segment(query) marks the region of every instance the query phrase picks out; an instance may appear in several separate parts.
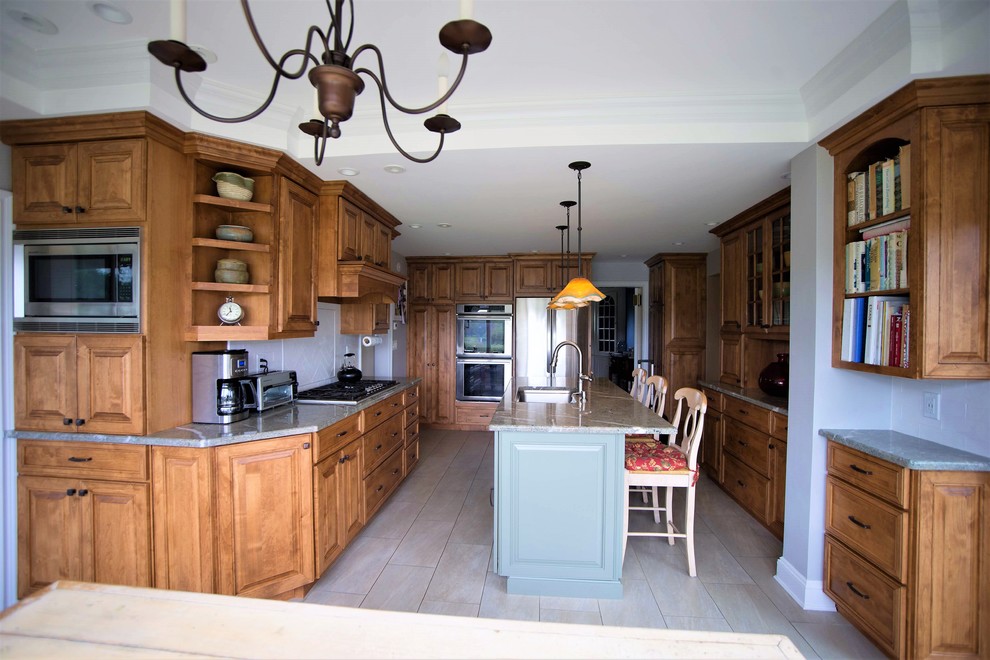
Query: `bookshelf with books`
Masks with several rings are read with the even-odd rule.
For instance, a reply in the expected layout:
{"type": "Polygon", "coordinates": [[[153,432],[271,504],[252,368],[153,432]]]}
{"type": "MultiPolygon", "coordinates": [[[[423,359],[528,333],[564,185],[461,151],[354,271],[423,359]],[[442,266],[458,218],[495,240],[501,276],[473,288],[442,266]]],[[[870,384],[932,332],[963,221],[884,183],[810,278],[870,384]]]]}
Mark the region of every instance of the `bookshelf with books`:
{"type": "Polygon", "coordinates": [[[836,367],[911,378],[990,379],[990,126],[990,76],[984,75],[914,81],[820,141],[834,158],[835,208],[833,295],[833,363],[836,367]]]}

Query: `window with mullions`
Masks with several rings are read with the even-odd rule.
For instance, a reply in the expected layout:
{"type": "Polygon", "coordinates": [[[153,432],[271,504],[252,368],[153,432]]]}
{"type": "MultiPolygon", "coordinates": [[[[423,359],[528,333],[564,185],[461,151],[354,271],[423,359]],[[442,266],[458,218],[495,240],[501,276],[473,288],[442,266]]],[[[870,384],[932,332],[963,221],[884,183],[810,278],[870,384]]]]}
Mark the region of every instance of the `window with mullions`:
{"type": "Polygon", "coordinates": [[[617,349],[617,335],[616,306],[615,300],[610,296],[606,296],[603,300],[598,303],[597,320],[597,331],[598,351],[603,353],[610,352],[615,352],[617,349]]]}

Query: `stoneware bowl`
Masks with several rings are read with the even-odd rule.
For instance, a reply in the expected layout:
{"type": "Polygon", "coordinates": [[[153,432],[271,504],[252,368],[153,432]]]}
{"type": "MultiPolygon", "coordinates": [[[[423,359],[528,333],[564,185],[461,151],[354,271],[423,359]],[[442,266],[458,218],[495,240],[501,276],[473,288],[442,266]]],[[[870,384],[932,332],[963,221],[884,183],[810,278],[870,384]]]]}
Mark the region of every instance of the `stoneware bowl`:
{"type": "Polygon", "coordinates": [[[218,260],[216,267],[217,269],[232,270],[247,271],[247,264],[240,260],[228,258],[218,260]]]}
{"type": "Polygon", "coordinates": [[[253,196],[253,192],[254,180],[232,172],[219,172],[212,177],[217,186],[217,192],[220,197],[242,201],[250,201],[253,196]]]}
{"type": "Polygon", "coordinates": [[[213,276],[217,283],[238,284],[248,284],[250,280],[246,262],[234,259],[219,259],[213,276]]]}
{"type": "Polygon", "coordinates": [[[221,225],[216,228],[215,235],[217,239],[241,242],[253,242],[253,233],[250,227],[233,225],[221,225]]]}

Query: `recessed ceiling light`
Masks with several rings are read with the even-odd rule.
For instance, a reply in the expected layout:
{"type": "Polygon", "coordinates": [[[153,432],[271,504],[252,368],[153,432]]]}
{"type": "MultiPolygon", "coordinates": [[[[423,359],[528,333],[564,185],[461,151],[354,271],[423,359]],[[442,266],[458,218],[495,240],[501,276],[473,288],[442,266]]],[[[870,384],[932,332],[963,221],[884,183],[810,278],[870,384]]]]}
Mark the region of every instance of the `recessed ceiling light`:
{"type": "Polygon", "coordinates": [[[530,251],[532,252],[530,253],[539,253],[539,250],[534,249],[530,251]]]}
{"type": "Polygon", "coordinates": [[[58,33],[59,29],[53,22],[46,18],[15,9],[10,9],[6,11],[8,16],[23,26],[31,30],[42,34],[53,35],[58,33]]]}
{"type": "Polygon", "coordinates": [[[129,12],[109,2],[102,1],[88,3],[90,8],[99,18],[112,23],[125,25],[130,23],[134,20],[129,12]]]}
{"type": "Polygon", "coordinates": [[[406,168],[400,165],[394,164],[390,164],[383,167],[385,172],[395,174],[400,174],[405,172],[406,168]]]}
{"type": "Polygon", "coordinates": [[[620,258],[626,258],[629,256],[626,254],[620,254],[620,258]]]}
{"type": "Polygon", "coordinates": [[[413,229],[418,229],[422,227],[422,225],[420,224],[410,224],[409,227],[413,229]]]}
{"type": "Polygon", "coordinates": [[[673,242],[672,245],[677,246],[683,246],[684,244],[684,242],[682,242],[678,241],[680,242],[673,242]]]}
{"type": "Polygon", "coordinates": [[[217,62],[217,55],[212,51],[201,45],[190,45],[189,47],[194,51],[200,55],[207,64],[213,64],[217,62]]]}
{"type": "Polygon", "coordinates": [[[450,252],[446,252],[445,251],[444,256],[451,256],[451,253],[450,252]]]}
{"type": "Polygon", "coordinates": [[[350,177],[358,175],[360,173],[357,169],[349,167],[342,167],[337,170],[339,174],[350,177]]]}
{"type": "Polygon", "coordinates": [[[717,226],[719,223],[717,221],[714,221],[710,222],[705,222],[706,226],[717,226]]]}
{"type": "Polygon", "coordinates": [[[453,226],[449,223],[439,223],[438,222],[437,227],[447,229],[445,228],[450,228],[453,226]]]}

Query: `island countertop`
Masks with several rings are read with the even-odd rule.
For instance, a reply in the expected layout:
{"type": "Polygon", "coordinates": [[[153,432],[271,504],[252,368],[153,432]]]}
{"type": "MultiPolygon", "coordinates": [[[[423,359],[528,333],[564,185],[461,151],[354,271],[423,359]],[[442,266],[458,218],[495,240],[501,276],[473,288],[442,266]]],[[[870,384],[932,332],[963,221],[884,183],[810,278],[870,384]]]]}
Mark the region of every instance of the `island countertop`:
{"type": "Polygon", "coordinates": [[[221,446],[304,433],[314,433],[398,393],[415,386],[421,378],[395,378],[397,385],[380,391],[355,405],[317,404],[289,404],[258,414],[253,413],[245,420],[226,425],[218,424],[191,423],[145,435],[124,435],[23,431],[13,430],[7,432],[7,437],[27,439],[128,444],[201,448],[221,446]]]}
{"type": "Polygon", "coordinates": [[[633,398],[624,390],[605,378],[597,378],[587,384],[587,403],[582,411],[577,404],[558,404],[519,402],[515,400],[517,388],[521,386],[575,386],[574,382],[559,378],[515,378],[511,382],[497,408],[488,429],[492,431],[534,431],[556,433],[580,433],[673,434],[676,430],[671,424],[633,398]]]}

